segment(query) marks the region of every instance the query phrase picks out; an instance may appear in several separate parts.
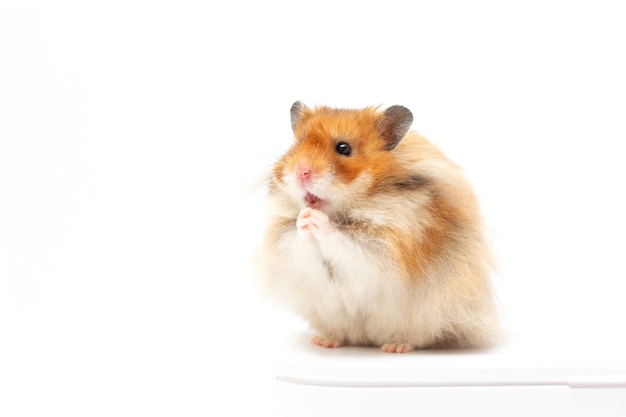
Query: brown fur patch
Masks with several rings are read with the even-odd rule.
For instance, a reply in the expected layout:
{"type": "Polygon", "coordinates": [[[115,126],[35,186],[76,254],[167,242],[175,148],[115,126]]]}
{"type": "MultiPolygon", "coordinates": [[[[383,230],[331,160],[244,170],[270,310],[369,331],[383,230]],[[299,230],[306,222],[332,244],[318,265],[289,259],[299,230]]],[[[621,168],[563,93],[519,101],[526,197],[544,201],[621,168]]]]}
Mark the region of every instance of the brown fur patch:
{"type": "Polygon", "coordinates": [[[394,240],[398,253],[398,264],[403,266],[407,277],[412,280],[419,279],[427,274],[429,269],[439,267],[438,263],[446,260],[446,253],[462,250],[463,235],[468,231],[469,226],[466,214],[455,204],[447,200],[436,192],[432,192],[429,204],[416,214],[420,216],[421,230],[393,230],[388,237],[394,240]]]}
{"type": "Polygon", "coordinates": [[[278,164],[287,164],[287,169],[293,171],[297,163],[307,163],[312,167],[315,173],[322,175],[332,171],[341,183],[350,183],[363,173],[371,173],[375,178],[386,172],[387,168],[381,165],[389,165],[391,161],[387,152],[383,151],[385,144],[376,128],[376,122],[382,117],[374,106],[358,110],[322,107],[314,110],[304,109],[295,131],[296,141],[291,149],[278,164]],[[352,150],[352,154],[348,156],[338,154],[335,150],[337,143],[342,141],[348,143],[352,150]]]}

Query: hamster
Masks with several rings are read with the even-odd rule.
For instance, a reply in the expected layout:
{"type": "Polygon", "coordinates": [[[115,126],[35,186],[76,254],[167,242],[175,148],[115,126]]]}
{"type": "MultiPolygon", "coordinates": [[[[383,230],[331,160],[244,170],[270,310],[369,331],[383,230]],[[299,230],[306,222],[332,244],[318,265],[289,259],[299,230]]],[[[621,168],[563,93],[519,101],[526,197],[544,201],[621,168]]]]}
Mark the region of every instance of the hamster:
{"type": "Polygon", "coordinates": [[[360,109],[310,108],[296,101],[291,108],[291,125],[295,139],[292,146],[276,163],[269,179],[268,196],[270,220],[254,261],[257,280],[264,292],[303,317],[317,333],[311,343],[330,348],[351,345],[380,347],[384,352],[403,353],[416,349],[440,347],[488,347],[496,340],[499,326],[489,274],[491,259],[483,234],[482,220],[474,193],[458,167],[425,138],[410,129],[414,117],[406,107],[394,105],[381,112],[377,106],[360,109]]]}

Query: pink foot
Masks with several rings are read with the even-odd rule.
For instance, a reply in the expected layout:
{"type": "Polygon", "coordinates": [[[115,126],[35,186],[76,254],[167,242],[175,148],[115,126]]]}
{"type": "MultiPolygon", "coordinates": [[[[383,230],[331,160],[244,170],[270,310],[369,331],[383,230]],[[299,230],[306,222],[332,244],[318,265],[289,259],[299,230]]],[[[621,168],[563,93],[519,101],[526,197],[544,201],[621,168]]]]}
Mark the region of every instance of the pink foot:
{"type": "Polygon", "coordinates": [[[315,345],[327,348],[336,348],[341,347],[342,343],[336,340],[324,338],[319,336],[318,336],[311,338],[311,343],[315,345]]]}
{"type": "Polygon", "coordinates": [[[407,343],[401,344],[389,343],[391,344],[386,344],[382,346],[381,350],[386,353],[407,353],[413,350],[413,347],[407,343]]]}

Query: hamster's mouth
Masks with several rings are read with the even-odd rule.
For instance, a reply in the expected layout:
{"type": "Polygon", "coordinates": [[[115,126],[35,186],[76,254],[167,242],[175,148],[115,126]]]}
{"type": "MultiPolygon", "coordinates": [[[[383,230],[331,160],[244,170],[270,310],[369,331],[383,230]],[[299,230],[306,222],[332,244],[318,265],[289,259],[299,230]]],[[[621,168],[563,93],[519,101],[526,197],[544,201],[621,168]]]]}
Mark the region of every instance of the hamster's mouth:
{"type": "Polygon", "coordinates": [[[308,207],[311,208],[319,210],[322,206],[323,204],[323,200],[322,200],[318,197],[308,192],[307,193],[304,199],[307,204],[308,207]]]}

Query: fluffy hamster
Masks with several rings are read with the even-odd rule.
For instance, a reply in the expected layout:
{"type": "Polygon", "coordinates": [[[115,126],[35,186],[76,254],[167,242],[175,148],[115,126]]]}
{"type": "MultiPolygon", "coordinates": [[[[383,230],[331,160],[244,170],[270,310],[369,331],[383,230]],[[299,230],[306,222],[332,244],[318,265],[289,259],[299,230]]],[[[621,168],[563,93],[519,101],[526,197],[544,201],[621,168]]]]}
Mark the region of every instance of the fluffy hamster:
{"type": "Polygon", "coordinates": [[[483,347],[492,344],[498,326],[488,274],[490,256],[482,234],[482,223],[476,198],[457,166],[425,138],[409,130],[413,120],[412,112],[401,106],[391,106],[383,112],[373,107],[361,109],[309,108],[297,101],[291,108],[291,124],[295,138],[293,145],[275,165],[269,183],[270,222],[255,259],[257,278],[266,292],[305,318],[319,335],[311,341],[319,346],[366,345],[380,346],[384,352],[404,353],[414,349],[434,347],[483,347]]]}

